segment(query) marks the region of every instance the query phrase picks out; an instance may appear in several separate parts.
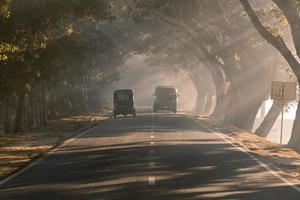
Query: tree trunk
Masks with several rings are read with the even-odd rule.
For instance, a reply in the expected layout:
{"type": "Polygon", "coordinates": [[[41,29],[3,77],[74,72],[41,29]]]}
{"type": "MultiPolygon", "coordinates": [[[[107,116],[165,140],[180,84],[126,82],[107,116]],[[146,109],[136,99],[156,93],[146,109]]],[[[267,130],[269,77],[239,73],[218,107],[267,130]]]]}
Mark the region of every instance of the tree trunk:
{"type": "Polygon", "coordinates": [[[263,137],[267,137],[269,133],[277,119],[280,114],[282,109],[283,109],[281,101],[274,100],[272,106],[257,129],[256,129],[255,133],[260,136],[263,137]]]}
{"type": "Polygon", "coordinates": [[[294,0],[273,0],[274,3],[280,8],[287,20],[290,26],[292,37],[296,51],[296,52],[299,58],[300,56],[300,40],[299,36],[300,32],[300,26],[299,22],[300,20],[297,8],[298,8],[295,4],[294,0]]]}
{"type": "Polygon", "coordinates": [[[25,95],[24,105],[23,118],[23,122],[25,129],[28,128],[27,124],[28,126],[29,116],[29,111],[30,113],[29,108],[29,103],[28,99],[29,99],[28,95],[25,95]]]}
{"type": "Polygon", "coordinates": [[[45,98],[45,90],[44,85],[42,81],[40,81],[40,93],[41,107],[40,105],[41,109],[41,125],[46,126],[47,124],[47,106],[45,98]]]}
{"type": "Polygon", "coordinates": [[[231,124],[243,129],[252,130],[255,120],[258,111],[265,98],[265,97],[268,92],[268,88],[262,87],[258,92],[256,87],[253,87],[249,84],[248,87],[240,87],[241,83],[237,83],[234,79],[228,92],[230,99],[226,110],[225,121],[226,123],[231,124]]]}
{"type": "MultiPolygon", "coordinates": [[[[250,95],[245,95],[241,97],[237,97],[240,96],[235,94],[231,96],[231,98],[230,102],[228,106],[228,112],[226,113],[225,120],[226,123],[231,124],[240,128],[248,130],[252,130],[255,120],[258,111],[261,105],[264,100],[264,96],[259,97],[255,98],[251,103],[247,102],[249,98],[250,99],[254,97],[250,95]]],[[[239,93],[239,90],[234,92],[239,93]]]]}
{"type": "Polygon", "coordinates": [[[28,99],[28,104],[27,113],[28,111],[27,116],[27,122],[26,126],[29,127],[35,126],[34,125],[34,96],[32,91],[30,94],[29,92],[28,99]]]}
{"type": "Polygon", "coordinates": [[[41,107],[40,92],[40,87],[38,81],[36,84],[35,99],[36,103],[35,104],[35,116],[36,126],[40,126],[41,124],[41,107]]]}
{"type": "Polygon", "coordinates": [[[50,89],[49,96],[48,106],[49,114],[49,119],[57,119],[58,116],[57,113],[55,106],[56,102],[56,92],[52,89],[51,91],[50,89]]]}
{"type": "Polygon", "coordinates": [[[206,90],[204,86],[205,84],[201,74],[202,74],[200,69],[196,66],[194,68],[193,66],[189,74],[189,75],[197,92],[196,102],[195,107],[195,111],[197,114],[201,114],[204,112],[205,104],[205,100],[206,94],[207,96],[206,90]]]}
{"type": "Polygon", "coordinates": [[[207,92],[206,94],[205,89],[201,87],[201,83],[199,83],[201,81],[198,81],[197,87],[196,85],[197,95],[195,108],[195,112],[198,114],[203,114],[204,112],[205,105],[206,101],[205,103],[205,99],[207,95],[207,92]]]}
{"type": "Polygon", "coordinates": [[[4,133],[7,134],[11,134],[11,128],[10,113],[10,104],[8,100],[6,100],[5,116],[4,123],[4,133]]]}
{"type": "MultiPolygon", "coordinates": [[[[252,22],[256,29],[260,34],[261,36],[278,50],[288,63],[291,68],[296,76],[299,84],[300,82],[300,64],[286,44],[284,40],[281,36],[275,36],[260,22],[259,18],[255,13],[251,6],[247,0],[240,0],[240,1],[252,22]]],[[[288,146],[295,149],[295,150],[300,151],[300,104],[298,100],[298,105],[295,119],[293,125],[292,134],[288,146]]],[[[299,57],[300,45],[298,44],[300,41],[294,41],[295,45],[297,54],[299,57]]],[[[294,36],[299,35],[294,32],[298,30],[291,28],[293,39],[295,39],[294,36]]],[[[286,11],[283,6],[282,9],[284,13],[288,12],[290,14],[290,10],[286,11]]],[[[289,21],[290,18],[288,14],[285,14],[289,21]]],[[[295,23],[289,22],[291,26],[295,23]]],[[[298,16],[295,13],[294,16],[298,16]]],[[[299,22],[297,19],[297,23],[299,22]]]]}
{"type": "Polygon", "coordinates": [[[16,117],[14,129],[14,133],[17,133],[22,131],[22,120],[24,108],[25,98],[25,92],[23,87],[21,88],[20,88],[18,100],[17,105],[16,113],[16,117]]]}
{"type": "Polygon", "coordinates": [[[195,112],[198,114],[203,114],[204,110],[205,99],[205,95],[203,93],[197,92],[197,96],[195,108],[195,112]]]}
{"type": "Polygon", "coordinates": [[[262,104],[260,112],[260,117],[261,119],[265,118],[266,109],[265,106],[265,100],[262,104]]]}
{"type": "Polygon", "coordinates": [[[291,137],[288,143],[288,146],[298,151],[299,153],[300,151],[300,144],[299,146],[300,142],[300,103],[298,103],[296,114],[296,117],[294,121],[293,126],[291,137]]]}
{"type": "Polygon", "coordinates": [[[33,125],[33,127],[35,127],[39,125],[39,118],[38,101],[38,88],[36,82],[34,85],[34,89],[31,94],[31,105],[33,125]]]}
{"type": "Polygon", "coordinates": [[[229,103],[229,98],[230,98],[228,94],[220,93],[216,95],[216,102],[214,110],[212,114],[211,113],[211,117],[218,120],[223,121],[225,120],[225,113],[227,109],[228,101],[229,103]]]}
{"type": "Polygon", "coordinates": [[[211,114],[211,111],[213,103],[213,97],[211,95],[207,95],[207,98],[204,111],[206,115],[207,114],[211,114]]]}
{"type": "Polygon", "coordinates": [[[261,105],[264,100],[264,98],[260,98],[262,99],[257,99],[256,102],[255,102],[245,110],[242,114],[238,116],[236,124],[237,125],[241,128],[248,130],[252,130],[256,117],[258,111],[261,106],[261,105]]]}
{"type": "Polygon", "coordinates": [[[240,108],[239,110],[238,92],[238,90],[234,88],[234,85],[232,81],[231,82],[230,88],[229,88],[227,93],[228,97],[228,104],[226,105],[226,109],[224,113],[224,121],[225,123],[234,125],[235,124],[235,120],[238,112],[242,110],[240,108]]]}

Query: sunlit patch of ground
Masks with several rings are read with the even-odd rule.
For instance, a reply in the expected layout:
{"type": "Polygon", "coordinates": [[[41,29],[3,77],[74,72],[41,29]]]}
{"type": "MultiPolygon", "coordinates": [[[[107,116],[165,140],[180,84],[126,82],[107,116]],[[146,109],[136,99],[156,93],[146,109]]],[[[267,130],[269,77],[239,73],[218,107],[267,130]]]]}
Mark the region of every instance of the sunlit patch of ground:
{"type": "Polygon", "coordinates": [[[282,170],[290,175],[294,178],[298,178],[300,181],[300,154],[293,150],[288,148],[284,145],[277,144],[269,141],[254,134],[246,130],[239,129],[235,127],[225,125],[225,124],[215,121],[206,119],[202,119],[211,128],[215,130],[225,134],[235,139],[233,142],[238,143],[248,149],[252,152],[260,156],[269,160],[270,161],[282,170]]]}
{"type": "Polygon", "coordinates": [[[55,145],[79,131],[85,128],[89,127],[106,118],[105,116],[99,115],[84,115],[80,116],[76,116],[65,118],[60,120],[56,120],[50,121],[47,127],[33,129],[16,135],[12,135],[0,136],[0,179],[11,173],[19,168],[24,165],[33,158],[47,151],[55,145]]]}

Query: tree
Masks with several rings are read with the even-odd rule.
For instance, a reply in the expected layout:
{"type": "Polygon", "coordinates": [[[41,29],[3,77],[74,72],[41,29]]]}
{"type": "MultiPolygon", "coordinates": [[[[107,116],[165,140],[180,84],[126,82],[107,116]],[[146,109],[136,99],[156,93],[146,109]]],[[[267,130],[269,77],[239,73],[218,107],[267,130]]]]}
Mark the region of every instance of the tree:
{"type": "Polygon", "coordinates": [[[241,23],[239,17],[240,14],[235,1],[220,1],[216,2],[200,1],[185,1],[184,3],[179,1],[166,1],[162,3],[152,0],[137,3],[129,10],[134,16],[135,20],[138,15],[139,20],[153,20],[153,16],[164,22],[167,28],[172,27],[177,33],[180,32],[190,44],[198,49],[199,63],[205,63],[213,78],[217,89],[217,104],[214,115],[227,122],[247,129],[251,129],[257,112],[262,102],[268,95],[271,76],[265,62],[259,63],[265,55],[261,54],[264,48],[253,48],[253,44],[258,43],[260,38],[244,41],[244,38],[235,34],[237,30],[242,31],[249,25],[241,23]],[[254,61],[250,59],[250,51],[253,56],[262,58],[254,61]],[[260,85],[260,90],[257,90],[257,85],[260,85]],[[139,8],[135,12],[135,5],[139,8]],[[263,68],[265,73],[261,73],[263,68]]]}
{"type": "Polygon", "coordinates": [[[18,0],[4,1],[0,3],[0,25],[1,29],[0,38],[1,43],[0,54],[0,62],[1,66],[0,75],[6,75],[2,80],[4,84],[1,86],[2,92],[0,97],[0,101],[6,101],[8,106],[10,101],[18,96],[16,114],[15,132],[21,131],[21,121],[23,115],[25,96],[33,86],[37,78],[41,78],[41,72],[46,71],[44,67],[40,65],[40,53],[52,43],[57,40],[72,33],[72,23],[78,19],[87,18],[91,18],[97,20],[104,20],[108,19],[108,8],[109,2],[104,0],[96,0],[86,1],[82,0],[68,1],[60,1],[56,0],[50,1],[44,0],[34,1],[26,0],[22,1],[18,0]]]}
{"type": "MultiPolygon", "coordinates": [[[[291,51],[288,47],[281,35],[275,34],[271,30],[264,26],[247,0],[240,0],[240,1],[256,29],[264,39],[277,49],[280,53],[285,59],[291,68],[297,78],[299,85],[300,75],[300,64],[291,51]]],[[[300,54],[298,34],[299,29],[298,28],[300,21],[297,11],[299,4],[291,0],[284,1],[278,0],[274,0],[274,3],[276,3],[283,13],[287,20],[290,25],[293,41],[295,45],[295,49],[298,56],[298,58],[300,54]]],[[[300,151],[299,147],[300,139],[300,105],[298,102],[298,109],[297,107],[296,117],[294,121],[291,138],[288,144],[290,147],[300,151]]]]}

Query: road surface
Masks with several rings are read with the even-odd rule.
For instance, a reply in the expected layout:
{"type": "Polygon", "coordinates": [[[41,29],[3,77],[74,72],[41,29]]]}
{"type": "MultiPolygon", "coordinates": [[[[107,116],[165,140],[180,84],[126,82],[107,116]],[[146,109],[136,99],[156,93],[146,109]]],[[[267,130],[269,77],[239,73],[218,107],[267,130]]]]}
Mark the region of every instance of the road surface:
{"type": "Polygon", "coordinates": [[[211,199],[284,200],[300,200],[300,193],[273,175],[251,158],[224,140],[217,134],[209,131],[200,123],[184,114],[174,114],[162,113],[158,114],[144,113],[135,118],[122,118],[106,120],[93,129],[62,147],[22,173],[5,183],[0,190],[0,200],[34,200],[39,199],[48,200],[108,200],[112,199],[125,200],[159,200],[176,199],[180,200],[211,199]]]}

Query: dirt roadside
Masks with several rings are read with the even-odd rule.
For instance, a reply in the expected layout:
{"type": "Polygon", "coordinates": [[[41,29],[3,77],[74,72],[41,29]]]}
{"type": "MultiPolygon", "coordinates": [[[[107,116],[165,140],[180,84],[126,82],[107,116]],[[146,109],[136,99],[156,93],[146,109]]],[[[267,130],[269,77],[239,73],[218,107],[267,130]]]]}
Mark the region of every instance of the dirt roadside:
{"type": "Polygon", "coordinates": [[[204,123],[210,128],[216,131],[224,134],[228,136],[233,139],[233,142],[248,149],[251,152],[264,159],[266,159],[276,166],[284,172],[290,177],[300,180],[300,154],[284,145],[277,144],[269,141],[254,134],[246,130],[241,129],[231,126],[225,124],[211,119],[205,118],[197,118],[204,123]]]}
{"type": "Polygon", "coordinates": [[[16,170],[25,165],[31,160],[41,154],[47,151],[66,139],[75,135],[84,130],[94,126],[103,120],[107,118],[107,114],[99,114],[95,115],[87,115],[75,116],[57,120],[50,121],[46,127],[41,128],[37,128],[15,135],[0,135],[0,180],[12,173],[16,170]]]}

